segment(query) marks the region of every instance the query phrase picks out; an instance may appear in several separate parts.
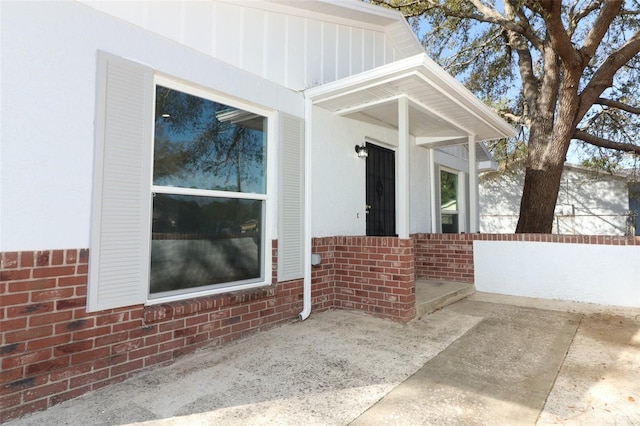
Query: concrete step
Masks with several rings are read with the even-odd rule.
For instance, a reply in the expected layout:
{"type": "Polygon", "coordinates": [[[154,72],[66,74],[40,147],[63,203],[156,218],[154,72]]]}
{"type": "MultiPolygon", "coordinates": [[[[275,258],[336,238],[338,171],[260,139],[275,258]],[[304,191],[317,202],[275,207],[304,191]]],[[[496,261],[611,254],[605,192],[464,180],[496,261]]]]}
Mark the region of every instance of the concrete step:
{"type": "Polygon", "coordinates": [[[456,302],[476,292],[474,284],[434,280],[418,280],[416,283],[416,320],[446,306],[456,302]]]}

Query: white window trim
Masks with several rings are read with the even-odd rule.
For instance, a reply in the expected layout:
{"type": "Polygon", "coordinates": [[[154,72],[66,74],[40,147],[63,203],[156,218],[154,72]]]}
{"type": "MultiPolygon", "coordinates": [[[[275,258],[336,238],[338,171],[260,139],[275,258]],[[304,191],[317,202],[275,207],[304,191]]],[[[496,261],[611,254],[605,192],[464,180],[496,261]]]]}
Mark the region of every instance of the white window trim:
{"type": "MultiPolygon", "coordinates": [[[[151,111],[153,116],[151,121],[154,122],[155,112],[155,86],[159,85],[195,96],[240,109],[263,116],[267,118],[267,149],[265,193],[230,193],[223,191],[173,188],[169,190],[162,186],[150,185],[151,191],[148,197],[152,197],[151,192],[180,194],[187,195],[201,195],[211,197],[264,200],[265,204],[264,223],[261,230],[263,246],[261,253],[263,267],[261,280],[248,283],[231,283],[227,285],[222,283],[211,289],[199,290],[192,288],[182,293],[155,297],[151,296],[149,282],[145,283],[146,289],[146,306],[194,298],[219,294],[231,291],[239,291],[271,285],[272,281],[272,275],[271,236],[273,232],[273,200],[271,183],[276,173],[273,167],[271,159],[275,154],[275,147],[277,139],[278,113],[274,111],[257,107],[252,104],[223,95],[216,91],[201,88],[194,84],[192,85],[165,75],[155,73],[153,86],[154,99],[151,111]]],[[[151,133],[149,160],[149,182],[153,182],[153,155],[155,131],[155,126],[151,133]]],[[[148,266],[150,271],[152,203],[149,203],[149,210],[147,217],[149,228],[148,251],[149,255],[148,266]]]]}

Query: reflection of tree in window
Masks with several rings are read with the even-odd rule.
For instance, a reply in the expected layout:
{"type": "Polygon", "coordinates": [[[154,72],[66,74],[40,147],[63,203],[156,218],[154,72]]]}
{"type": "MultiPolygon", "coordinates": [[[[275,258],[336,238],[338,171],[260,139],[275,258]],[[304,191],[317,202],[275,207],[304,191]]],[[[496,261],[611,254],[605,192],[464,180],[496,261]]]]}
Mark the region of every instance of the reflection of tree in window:
{"type": "Polygon", "coordinates": [[[156,93],[153,183],[153,211],[150,280],[150,295],[167,295],[189,289],[259,281],[263,279],[263,254],[264,237],[261,232],[266,198],[266,118],[249,112],[157,85],[156,93]]]}
{"type": "Polygon", "coordinates": [[[455,233],[459,232],[458,220],[459,216],[458,207],[458,178],[457,174],[445,171],[441,171],[440,175],[441,197],[441,231],[444,233],[455,233]]]}
{"type": "Polygon", "coordinates": [[[443,171],[441,173],[441,208],[445,210],[457,210],[457,182],[458,178],[456,174],[443,171]]]}
{"type": "Polygon", "coordinates": [[[264,135],[266,119],[259,116],[205,99],[160,86],[156,90],[156,128],[154,156],[154,184],[158,185],[242,192],[265,193],[264,169],[265,155],[264,135]]]}

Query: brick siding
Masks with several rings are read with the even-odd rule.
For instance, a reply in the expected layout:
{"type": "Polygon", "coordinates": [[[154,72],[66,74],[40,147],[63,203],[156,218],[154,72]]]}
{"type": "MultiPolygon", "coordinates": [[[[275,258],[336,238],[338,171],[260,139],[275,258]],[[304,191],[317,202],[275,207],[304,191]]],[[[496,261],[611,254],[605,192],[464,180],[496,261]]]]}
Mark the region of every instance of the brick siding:
{"type": "MultiPolygon", "coordinates": [[[[0,333],[0,420],[5,421],[59,403],[95,389],[125,380],[145,368],[171,363],[178,357],[206,346],[216,346],[280,324],[296,320],[302,309],[302,280],[276,282],[277,242],[273,241],[272,286],[149,306],[136,306],[90,313],[85,311],[89,251],[85,249],[13,252],[0,253],[0,333]]],[[[322,264],[312,269],[312,306],[314,312],[330,309],[358,309],[402,322],[413,318],[415,300],[413,278],[413,243],[392,238],[367,239],[355,238],[322,238],[313,240],[313,251],[322,255],[322,264]],[[357,244],[367,244],[361,251],[357,244]]]]}
{"type": "MultiPolygon", "coordinates": [[[[89,250],[79,249],[1,253],[0,280],[0,420],[4,421],[53,405],[107,385],[125,380],[144,368],[171,363],[177,357],[207,346],[219,345],[277,325],[296,320],[302,308],[302,280],[276,282],[277,244],[274,240],[272,254],[272,286],[151,306],[135,306],[92,313],[85,312],[89,250]]],[[[640,237],[486,234],[414,234],[410,240],[387,237],[328,237],[313,239],[312,251],[321,255],[322,263],[312,268],[312,311],[317,312],[329,309],[361,310],[370,314],[403,322],[411,320],[415,314],[415,277],[422,278],[474,282],[473,240],[534,241],[561,243],[621,245],[640,245],[640,237]]]]}
{"type": "Polygon", "coordinates": [[[335,265],[335,308],[360,310],[376,316],[407,322],[415,317],[415,285],[413,241],[382,237],[334,237],[335,247],[334,259],[335,265]]]}
{"type": "Polygon", "coordinates": [[[640,245],[640,237],[628,236],[593,236],[542,234],[414,234],[412,237],[415,249],[415,273],[417,278],[474,283],[473,241],[479,240],[490,241],[518,241],[602,245],[640,245]]]}

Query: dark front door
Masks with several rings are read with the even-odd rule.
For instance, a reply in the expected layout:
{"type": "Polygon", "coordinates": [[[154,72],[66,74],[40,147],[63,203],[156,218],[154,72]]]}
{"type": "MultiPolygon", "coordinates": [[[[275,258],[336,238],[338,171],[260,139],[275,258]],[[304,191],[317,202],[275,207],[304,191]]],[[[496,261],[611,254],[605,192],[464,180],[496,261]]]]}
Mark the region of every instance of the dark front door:
{"type": "Polygon", "coordinates": [[[367,213],[366,230],[367,236],[396,236],[395,222],[396,218],[395,211],[395,155],[394,151],[369,143],[367,145],[368,155],[366,159],[366,193],[367,213]]]}

